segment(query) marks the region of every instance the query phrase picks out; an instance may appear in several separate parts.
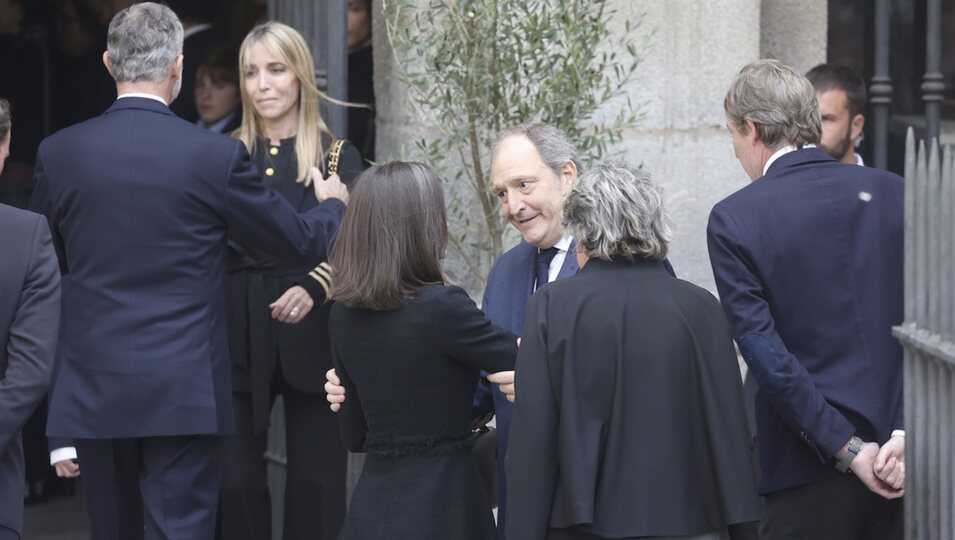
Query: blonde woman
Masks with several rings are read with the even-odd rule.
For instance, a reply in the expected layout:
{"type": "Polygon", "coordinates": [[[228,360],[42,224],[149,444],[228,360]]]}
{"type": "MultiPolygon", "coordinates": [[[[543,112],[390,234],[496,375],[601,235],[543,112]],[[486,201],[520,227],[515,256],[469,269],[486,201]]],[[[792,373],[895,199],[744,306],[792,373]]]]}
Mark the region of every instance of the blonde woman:
{"type": "MultiPolygon", "coordinates": [[[[346,451],[338,438],[336,420],[324,402],[324,372],[331,367],[327,325],[329,274],[324,252],[313,263],[313,267],[293,267],[236,245],[228,285],[230,335],[233,360],[233,393],[237,434],[224,442],[221,508],[221,537],[225,540],[270,538],[270,506],[263,455],[266,446],[269,412],[275,396],[282,394],[286,416],[287,480],[284,499],[284,539],[291,540],[302,538],[335,539],[345,514],[346,451]]],[[[282,23],[270,22],[253,28],[238,51],[243,122],[234,135],[246,144],[266,183],[302,212],[318,205],[336,205],[345,210],[341,200],[317,200],[309,183],[322,181],[334,168],[347,185],[361,172],[362,160],[357,150],[348,143],[339,146],[320,115],[319,103],[328,99],[315,85],[314,62],[306,42],[298,32],[282,23]]]]}

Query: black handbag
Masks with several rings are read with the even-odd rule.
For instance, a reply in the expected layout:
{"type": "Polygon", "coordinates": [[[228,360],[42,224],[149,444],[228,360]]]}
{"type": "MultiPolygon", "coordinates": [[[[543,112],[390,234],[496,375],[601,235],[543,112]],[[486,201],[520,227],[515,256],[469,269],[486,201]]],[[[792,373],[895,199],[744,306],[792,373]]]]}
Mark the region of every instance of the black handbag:
{"type": "Polygon", "coordinates": [[[472,453],[487,493],[487,497],[491,508],[497,507],[499,493],[496,450],[497,444],[497,435],[494,427],[484,426],[472,432],[472,438],[474,442],[472,453]]]}

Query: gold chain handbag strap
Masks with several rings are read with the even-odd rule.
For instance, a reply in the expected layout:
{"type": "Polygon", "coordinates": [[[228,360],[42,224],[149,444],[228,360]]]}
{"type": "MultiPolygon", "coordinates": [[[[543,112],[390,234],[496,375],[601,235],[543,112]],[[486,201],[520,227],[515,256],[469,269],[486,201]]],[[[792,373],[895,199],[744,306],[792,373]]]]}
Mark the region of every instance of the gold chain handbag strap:
{"type": "Polygon", "coordinates": [[[330,148],[328,160],[328,166],[327,175],[330,176],[338,172],[339,164],[341,153],[345,140],[341,139],[335,139],[330,148]]]}

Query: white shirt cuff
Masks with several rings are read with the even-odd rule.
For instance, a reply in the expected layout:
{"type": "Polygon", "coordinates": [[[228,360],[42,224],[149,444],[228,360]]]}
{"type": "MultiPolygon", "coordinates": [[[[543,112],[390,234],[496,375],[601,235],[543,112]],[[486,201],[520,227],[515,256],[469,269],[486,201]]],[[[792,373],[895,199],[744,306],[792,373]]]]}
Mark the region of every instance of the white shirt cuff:
{"type": "Polygon", "coordinates": [[[51,451],[50,458],[51,466],[61,461],[68,460],[77,459],[77,453],[75,447],[64,447],[51,451]]]}
{"type": "Polygon", "coordinates": [[[899,436],[904,437],[905,435],[905,430],[898,429],[893,431],[892,432],[890,436],[891,437],[899,436]]]}

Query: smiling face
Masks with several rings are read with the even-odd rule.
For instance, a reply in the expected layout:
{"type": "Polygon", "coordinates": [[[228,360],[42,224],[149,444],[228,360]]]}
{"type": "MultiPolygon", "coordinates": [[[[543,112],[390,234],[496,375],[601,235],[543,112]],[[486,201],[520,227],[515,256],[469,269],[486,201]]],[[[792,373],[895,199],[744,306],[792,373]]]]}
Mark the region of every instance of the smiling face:
{"type": "Polygon", "coordinates": [[[565,233],[560,218],[562,204],[576,175],[576,169],[572,163],[565,164],[563,171],[558,175],[543,161],[535,145],[525,135],[512,135],[501,142],[492,160],[490,173],[494,192],[500,200],[501,215],[519,230],[525,241],[543,250],[554,246],[565,233]]]}
{"type": "Polygon", "coordinates": [[[243,87],[258,116],[264,121],[271,124],[297,124],[300,92],[300,82],[289,66],[270,52],[262,43],[255,43],[250,46],[247,57],[248,61],[243,68],[243,87]]]}

